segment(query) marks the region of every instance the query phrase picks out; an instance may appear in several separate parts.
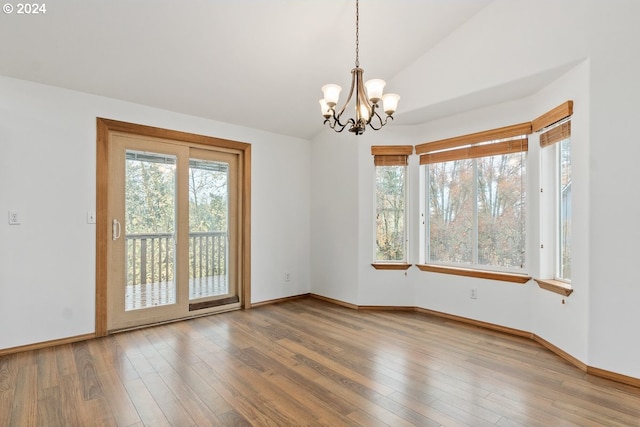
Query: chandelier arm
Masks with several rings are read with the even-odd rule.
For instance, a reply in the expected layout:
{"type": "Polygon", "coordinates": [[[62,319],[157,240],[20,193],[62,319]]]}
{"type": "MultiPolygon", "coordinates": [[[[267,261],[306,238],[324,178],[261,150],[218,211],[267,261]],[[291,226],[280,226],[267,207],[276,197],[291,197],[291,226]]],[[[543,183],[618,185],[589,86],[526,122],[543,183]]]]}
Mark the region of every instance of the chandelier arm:
{"type": "Polygon", "coordinates": [[[342,132],[350,123],[351,125],[355,124],[354,120],[351,118],[345,123],[340,122],[339,116],[336,116],[335,112],[336,111],[332,109],[333,113],[332,117],[329,117],[325,119],[324,124],[329,124],[330,128],[336,131],[337,132],[342,132]]]}
{"type": "Polygon", "coordinates": [[[354,122],[352,118],[350,118],[344,123],[341,122],[340,119],[342,112],[341,110],[340,114],[336,115],[335,110],[333,110],[333,115],[332,117],[334,125],[336,124],[341,127],[343,128],[354,122]]]}
{"type": "Polygon", "coordinates": [[[373,121],[370,122],[369,125],[373,130],[379,130],[384,126],[386,125],[389,119],[393,120],[393,116],[391,116],[387,115],[383,121],[380,115],[376,112],[375,115],[378,119],[378,121],[380,124],[380,126],[376,128],[373,123],[373,121]]]}
{"type": "Polygon", "coordinates": [[[374,116],[377,117],[379,125],[379,127],[377,127],[374,125],[373,116],[371,118],[370,122],[368,123],[370,127],[374,130],[379,130],[384,126],[385,122],[384,123],[381,117],[377,111],[375,111],[374,116]]]}
{"type": "Polygon", "coordinates": [[[352,98],[356,81],[356,70],[359,68],[355,68],[351,71],[352,75],[352,79],[349,94],[345,102],[337,115],[335,113],[335,109],[334,112],[334,118],[335,116],[339,122],[339,119],[342,115],[345,110],[345,109],[349,104],[352,98]]]}
{"type": "Polygon", "coordinates": [[[344,126],[336,126],[334,121],[334,123],[332,126],[330,123],[330,128],[334,130],[334,131],[339,133],[343,131],[346,127],[346,125],[344,126]]]}
{"type": "Polygon", "coordinates": [[[361,111],[359,111],[358,106],[363,104],[366,106],[368,114],[367,124],[370,122],[375,112],[375,108],[371,105],[367,98],[367,97],[362,80],[363,74],[363,69],[359,69],[358,77],[356,78],[357,94],[357,99],[360,101],[357,103],[356,110],[357,108],[356,116],[360,118],[361,111]]]}

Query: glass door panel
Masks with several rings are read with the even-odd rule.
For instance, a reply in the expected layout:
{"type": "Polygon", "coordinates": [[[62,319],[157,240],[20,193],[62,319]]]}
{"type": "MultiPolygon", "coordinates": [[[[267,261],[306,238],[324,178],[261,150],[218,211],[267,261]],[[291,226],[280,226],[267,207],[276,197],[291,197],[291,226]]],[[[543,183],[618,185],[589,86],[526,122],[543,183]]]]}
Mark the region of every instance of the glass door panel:
{"type": "Polygon", "coordinates": [[[125,294],[125,311],[142,309],[172,304],[176,303],[176,174],[177,157],[173,155],[126,150],[125,159],[125,217],[124,228],[126,271],[125,294]]]}
{"type": "Polygon", "coordinates": [[[229,250],[228,246],[229,214],[229,164],[225,162],[197,159],[190,159],[189,166],[189,294],[190,300],[229,295],[229,250]]]}
{"type": "Polygon", "coordinates": [[[186,191],[180,192],[180,185],[187,185],[188,148],[141,136],[116,134],[112,136],[110,150],[110,180],[108,216],[112,226],[111,235],[107,246],[109,253],[107,303],[108,309],[107,328],[112,331],[179,318],[188,308],[188,298],[186,284],[186,257],[180,254],[186,251],[188,228],[186,222],[180,219],[187,217],[186,200],[186,191]]]}

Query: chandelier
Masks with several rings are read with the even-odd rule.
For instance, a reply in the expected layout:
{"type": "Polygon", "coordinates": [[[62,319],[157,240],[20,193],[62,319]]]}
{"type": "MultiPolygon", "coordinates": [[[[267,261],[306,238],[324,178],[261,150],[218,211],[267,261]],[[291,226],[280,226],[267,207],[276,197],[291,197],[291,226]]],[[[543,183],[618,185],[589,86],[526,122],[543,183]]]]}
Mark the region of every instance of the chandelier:
{"type": "Polygon", "coordinates": [[[374,130],[380,130],[392,116],[396,109],[400,96],[392,93],[382,94],[386,81],[379,79],[372,79],[363,83],[363,70],[359,65],[359,0],[356,0],[356,44],[355,67],[351,71],[352,76],[351,86],[347,100],[341,108],[336,112],[339,96],[342,89],[338,84],[327,84],[321,87],[324,98],[319,101],[324,118],[324,122],[337,132],[341,132],[350,124],[349,131],[361,136],[368,124],[374,130]],[[351,117],[343,121],[342,117],[353,96],[355,99],[355,118],[351,117]],[[380,100],[384,110],[385,115],[384,121],[378,112],[380,100]]]}

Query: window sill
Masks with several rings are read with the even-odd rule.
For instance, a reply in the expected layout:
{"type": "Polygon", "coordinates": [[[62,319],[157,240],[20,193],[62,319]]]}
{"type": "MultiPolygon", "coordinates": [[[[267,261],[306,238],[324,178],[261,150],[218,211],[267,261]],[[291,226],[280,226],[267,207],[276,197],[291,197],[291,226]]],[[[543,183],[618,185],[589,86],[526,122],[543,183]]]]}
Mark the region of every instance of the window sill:
{"type": "Polygon", "coordinates": [[[566,296],[569,296],[573,291],[570,284],[561,281],[550,279],[534,279],[538,284],[540,288],[556,293],[566,296]]]}
{"type": "Polygon", "coordinates": [[[531,277],[527,275],[508,273],[496,272],[455,267],[450,267],[431,265],[416,265],[422,271],[432,272],[472,277],[510,282],[523,284],[529,281],[531,277]]]}
{"type": "Polygon", "coordinates": [[[407,270],[413,264],[399,263],[372,263],[371,265],[377,270],[407,270]]]}

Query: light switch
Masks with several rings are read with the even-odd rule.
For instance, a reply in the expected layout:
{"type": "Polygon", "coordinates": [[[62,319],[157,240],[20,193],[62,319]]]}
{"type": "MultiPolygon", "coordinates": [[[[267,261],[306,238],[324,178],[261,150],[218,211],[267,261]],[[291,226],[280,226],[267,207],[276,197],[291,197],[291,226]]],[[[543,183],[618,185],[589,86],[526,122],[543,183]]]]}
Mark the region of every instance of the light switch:
{"type": "Polygon", "coordinates": [[[20,216],[18,212],[16,211],[9,211],[8,214],[8,221],[9,225],[19,225],[20,223],[20,216]]]}

